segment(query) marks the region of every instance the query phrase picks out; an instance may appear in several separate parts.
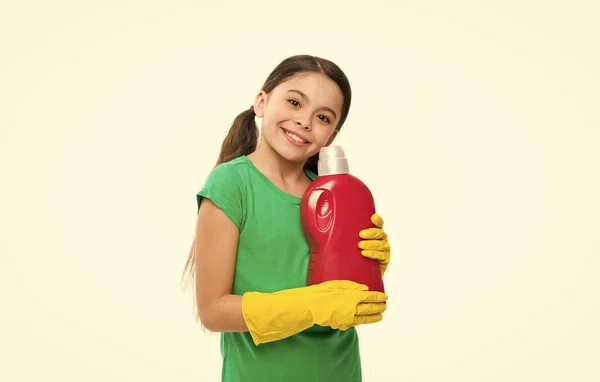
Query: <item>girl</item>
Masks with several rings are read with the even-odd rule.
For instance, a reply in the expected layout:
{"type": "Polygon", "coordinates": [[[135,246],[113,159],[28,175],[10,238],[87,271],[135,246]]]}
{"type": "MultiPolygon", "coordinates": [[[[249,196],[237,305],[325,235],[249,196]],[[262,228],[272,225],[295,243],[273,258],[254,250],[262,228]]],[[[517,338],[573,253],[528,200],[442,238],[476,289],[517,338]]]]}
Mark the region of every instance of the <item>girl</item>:
{"type": "MultiPolygon", "coordinates": [[[[361,367],[356,326],[381,321],[387,297],[384,293],[368,291],[365,286],[348,281],[331,281],[318,285],[306,286],[309,249],[302,230],[299,209],[302,193],[315,178],[319,150],[333,141],[347,117],[351,101],[351,89],[345,74],[333,62],[317,57],[302,55],[285,59],[272,72],[255,98],[254,105],[237,116],[222,146],[217,165],[211,172],[197,197],[198,212],[196,235],[186,266],[196,282],[196,304],[202,325],[212,331],[221,332],[222,381],[264,382],[275,381],[307,381],[348,382],[361,381],[361,367]],[[255,117],[263,118],[260,143],[255,117]]],[[[359,244],[364,256],[379,260],[382,274],[389,263],[390,249],[381,217],[375,213],[372,218],[373,226],[356,233],[362,240],[359,244]]]]}

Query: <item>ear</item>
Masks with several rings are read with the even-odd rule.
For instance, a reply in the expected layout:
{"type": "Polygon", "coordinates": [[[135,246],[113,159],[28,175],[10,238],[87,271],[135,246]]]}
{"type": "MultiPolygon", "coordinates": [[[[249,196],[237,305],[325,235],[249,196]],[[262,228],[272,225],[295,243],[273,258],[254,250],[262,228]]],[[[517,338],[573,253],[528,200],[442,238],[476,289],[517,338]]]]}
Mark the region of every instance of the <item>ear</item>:
{"type": "Polygon", "coordinates": [[[254,105],[254,110],[257,117],[262,118],[264,115],[264,111],[267,101],[268,96],[267,93],[262,90],[256,95],[254,105]]]}
{"type": "Polygon", "coordinates": [[[339,130],[337,129],[335,129],[328,140],[325,146],[329,146],[333,141],[339,132],[339,130]]]}

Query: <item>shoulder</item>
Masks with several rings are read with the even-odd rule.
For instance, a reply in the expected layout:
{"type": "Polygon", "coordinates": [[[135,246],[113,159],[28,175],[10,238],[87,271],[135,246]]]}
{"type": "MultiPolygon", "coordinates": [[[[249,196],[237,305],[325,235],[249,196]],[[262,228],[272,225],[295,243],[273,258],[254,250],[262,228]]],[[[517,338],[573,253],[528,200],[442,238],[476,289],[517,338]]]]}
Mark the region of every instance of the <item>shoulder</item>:
{"type": "Polygon", "coordinates": [[[245,167],[245,163],[242,157],[223,163],[219,164],[212,169],[209,174],[207,178],[205,183],[220,182],[225,182],[230,184],[239,182],[242,180],[243,168],[245,167]]]}
{"type": "Polygon", "coordinates": [[[242,156],[216,166],[210,171],[205,181],[205,186],[229,188],[236,187],[240,189],[240,190],[245,189],[247,184],[252,183],[254,174],[250,160],[246,157],[242,156]]]}

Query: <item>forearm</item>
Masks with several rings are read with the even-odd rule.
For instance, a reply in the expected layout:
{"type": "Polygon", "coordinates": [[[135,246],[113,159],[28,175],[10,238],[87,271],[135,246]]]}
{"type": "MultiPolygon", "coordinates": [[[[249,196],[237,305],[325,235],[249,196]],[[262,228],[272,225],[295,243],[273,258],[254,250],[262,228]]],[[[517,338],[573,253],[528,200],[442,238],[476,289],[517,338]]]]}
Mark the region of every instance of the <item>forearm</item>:
{"type": "Polygon", "coordinates": [[[238,295],[227,294],[216,299],[210,304],[204,308],[199,310],[200,314],[200,318],[203,326],[207,329],[214,332],[247,332],[248,329],[242,314],[242,296],[238,295]]]}

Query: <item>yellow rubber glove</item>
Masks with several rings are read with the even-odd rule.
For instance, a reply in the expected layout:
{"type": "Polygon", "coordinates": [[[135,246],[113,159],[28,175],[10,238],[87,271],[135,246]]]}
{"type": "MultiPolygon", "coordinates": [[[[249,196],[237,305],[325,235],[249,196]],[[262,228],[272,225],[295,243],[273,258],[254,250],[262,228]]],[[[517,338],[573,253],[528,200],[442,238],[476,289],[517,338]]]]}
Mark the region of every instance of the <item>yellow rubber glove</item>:
{"type": "Polygon", "coordinates": [[[353,326],[378,322],[382,320],[382,314],[386,308],[387,295],[381,292],[369,291],[367,286],[346,280],[335,280],[305,287],[284,290],[272,293],[246,292],[242,297],[242,314],[255,345],[275,341],[289,337],[315,325],[328,326],[334,329],[346,330],[353,326]]]}
{"type": "Polygon", "coordinates": [[[361,252],[363,256],[379,261],[381,273],[383,276],[390,261],[391,249],[388,240],[388,235],[382,230],[384,222],[380,215],[375,214],[370,218],[375,227],[368,228],[360,231],[359,235],[363,240],[360,241],[358,245],[362,250],[361,252]]]}

